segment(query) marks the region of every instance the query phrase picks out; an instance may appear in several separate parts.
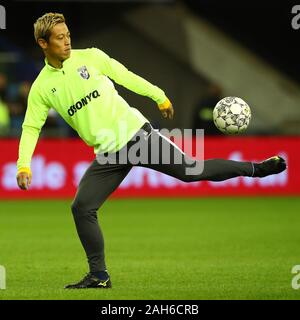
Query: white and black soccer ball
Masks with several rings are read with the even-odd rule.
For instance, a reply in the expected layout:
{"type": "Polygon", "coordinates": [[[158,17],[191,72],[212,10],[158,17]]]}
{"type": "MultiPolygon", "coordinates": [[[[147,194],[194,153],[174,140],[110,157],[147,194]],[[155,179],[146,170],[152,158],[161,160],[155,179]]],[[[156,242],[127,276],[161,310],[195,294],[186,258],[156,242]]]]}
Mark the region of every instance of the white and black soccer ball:
{"type": "Polygon", "coordinates": [[[213,119],[215,124],[218,129],[224,133],[229,134],[237,134],[241,133],[245,131],[249,125],[251,118],[251,110],[249,106],[245,101],[240,98],[236,97],[225,97],[217,103],[213,111],[213,119]]]}

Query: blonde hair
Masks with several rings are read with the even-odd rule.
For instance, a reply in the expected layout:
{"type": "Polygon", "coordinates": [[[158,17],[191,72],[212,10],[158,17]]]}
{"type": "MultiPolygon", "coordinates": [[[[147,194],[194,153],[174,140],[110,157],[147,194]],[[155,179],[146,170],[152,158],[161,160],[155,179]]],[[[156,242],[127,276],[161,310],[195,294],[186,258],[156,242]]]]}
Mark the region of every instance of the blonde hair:
{"type": "Polygon", "coordinates": [[[42,38],[48,42],[49,38],[51,34],[51,29],[56,25],[59,23],[64,23],[65,21],[63,14],[57,13],[47,13],[42,16],[38,18],[34,24],[34,36],[37,43],[38,39],[42,38]]]}

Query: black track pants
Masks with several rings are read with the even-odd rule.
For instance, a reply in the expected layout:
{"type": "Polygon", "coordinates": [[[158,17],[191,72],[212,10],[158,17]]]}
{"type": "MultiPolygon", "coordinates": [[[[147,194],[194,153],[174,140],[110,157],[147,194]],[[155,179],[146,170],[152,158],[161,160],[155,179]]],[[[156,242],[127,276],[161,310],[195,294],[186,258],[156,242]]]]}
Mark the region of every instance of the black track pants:
{"type": "Polygon", "coordinates": [[[104,238],[98,223],[97,216],[97,211],[109,196],[120,184],[129,172],[133,166],[141,166],[153,169],[179,179],[186,182],[201,181],[199,180],[221,181],[239,176],[253,176],[253,166],[251,162],[242,162],[220,159],[204,160],[204,168],[202,172],[195,170],[193,174],[190,174],[188,169],[194,168],[198,163],[201,168],[200,163],[188,157],[173,143],[151,127],[149,124],[145,124],[127,145],[115,154],[97,155],[97,157],[87,170],[81,180],[74,200],[72,204],[72,210],[78,234],[87,256],[90,269],[91,272],[106,270],[104,251],[104,238]],[[129,157],[135,154],[139,155],[136,157],[129,157]],[[140,154],[134,150],[140,150],[140,154]],[[131,154],[129,150],[134,151],[131,154]],[[146,157],[142,156],[146,153],[146,157]]]}

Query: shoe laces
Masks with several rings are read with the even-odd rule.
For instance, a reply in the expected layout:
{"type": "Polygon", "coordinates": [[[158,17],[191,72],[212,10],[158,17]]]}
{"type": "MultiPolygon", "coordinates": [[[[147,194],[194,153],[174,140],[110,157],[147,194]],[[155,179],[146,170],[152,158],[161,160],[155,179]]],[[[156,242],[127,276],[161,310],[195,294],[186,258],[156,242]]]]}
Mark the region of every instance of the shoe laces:
{"type": "Polygon", "coordinates": [[[82,280],[80,280],[77,284],[79,285],[84,283],[91,278],[92,274],[91,273],[87,273],[82,280]]]}

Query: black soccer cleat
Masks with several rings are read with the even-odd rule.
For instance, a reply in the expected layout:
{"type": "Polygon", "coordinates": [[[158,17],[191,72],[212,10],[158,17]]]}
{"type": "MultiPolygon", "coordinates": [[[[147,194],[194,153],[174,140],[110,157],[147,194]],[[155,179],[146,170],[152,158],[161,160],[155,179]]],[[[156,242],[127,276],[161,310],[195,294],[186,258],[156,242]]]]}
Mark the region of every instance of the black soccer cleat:
{"type": "Polygon", "coordinates": [[[253,177],[259,177],[261,178],[269,175],[276,174],[277,174],[285,170],[287,167],[285,160],[282,157],[278,156],[274,156],[272,157],[267,159],[259,163],[254,163],[254,172],[253,177]]]}
{"type": "Polygon", "coordinates": [[[112,286],[110,278],[108,274],[107,273],[107,278],[104,280],[97,277],[90,273],[88,273],[84,278],[77,283],[68,285],[65,286],[65,289],[82,289],[95,288],[100,289],[100,288],[104,289],[111,288],[112,286]]]}

